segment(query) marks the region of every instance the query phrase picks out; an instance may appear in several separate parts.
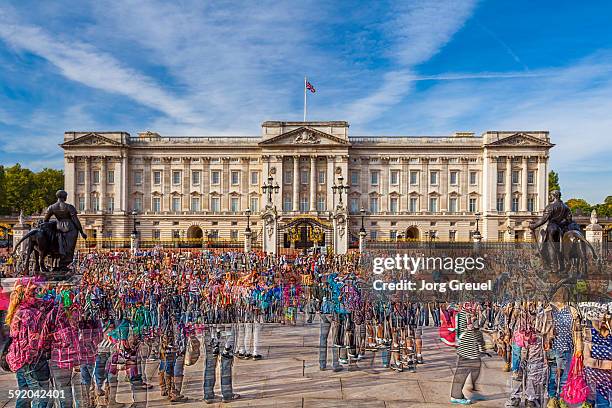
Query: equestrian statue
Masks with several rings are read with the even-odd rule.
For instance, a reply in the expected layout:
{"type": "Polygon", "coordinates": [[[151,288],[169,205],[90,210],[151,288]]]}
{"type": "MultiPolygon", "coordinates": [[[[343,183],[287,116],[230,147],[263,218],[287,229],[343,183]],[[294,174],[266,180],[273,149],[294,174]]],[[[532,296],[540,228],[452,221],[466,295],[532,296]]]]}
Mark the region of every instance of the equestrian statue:
{"type": "Polygon", "coordinates": [[[49,206],[46,211],[43,219],[38,226],[30,231],[15,245],[18,249],[21,243],[26,240],[25,263],[28,272],[40,273],[51,279],[65,279],[75,272],[70,267],[73,261],[76,244],[79,233],[83,239],[87,239],[77,215],[77,211],[73,205],[66,203],[67,195],[66,191],[60,190],[56,192],[57,202],[49,206]],[[51,271],[48,270],[45,263],[47,257],[53,258],[55,265],[51,271]],[[34,271],[30,270],[30,257],[34,253],[34,271]],[[51,220],[52,216],[56,220],[51,220]]]}

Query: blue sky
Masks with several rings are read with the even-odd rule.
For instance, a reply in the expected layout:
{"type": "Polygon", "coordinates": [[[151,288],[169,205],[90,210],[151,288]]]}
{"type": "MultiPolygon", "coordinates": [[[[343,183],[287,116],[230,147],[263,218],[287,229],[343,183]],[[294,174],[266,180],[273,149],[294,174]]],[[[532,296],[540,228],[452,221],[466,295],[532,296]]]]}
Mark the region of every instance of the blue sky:
{"type": "Polygon", "coordinates": [[[355,2],[303,1],[212,2],[196,1],[53,1],[21,0],[0,3],[0,163],[10,165],[19,162],[32,168],[62,167],[62,152],[57,146],[65,130],[125,130],[132,133],[149,129],[167,135],[256,135],[263,120],[302,120],[303,78],[306,73],[318,92],[309,98],[309,120],[349,120],[352,135],[444,135],[459,130],[550,130],[554,148],[551,155],[551,167],[559,172],[564,198],[583,197],[594,204],[612,193],[612,28],[612,3],[604,1],[423,1],[355,2]]]}

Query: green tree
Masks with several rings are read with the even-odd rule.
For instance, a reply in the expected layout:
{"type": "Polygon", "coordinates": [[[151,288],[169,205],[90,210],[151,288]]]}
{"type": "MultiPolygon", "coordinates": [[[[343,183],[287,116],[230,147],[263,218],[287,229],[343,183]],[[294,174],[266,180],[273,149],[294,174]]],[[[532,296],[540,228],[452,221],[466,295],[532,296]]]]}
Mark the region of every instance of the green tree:
{"type": "Polygon", "coordinates": [[[551,170],[548,175],[549,192],[556,190],[561,191],[561,189],[559,183],[559,177],[557,172],[551,170]]]}
{"type": "Polygon", "coordinates": [[[13,166],[5,169],[5,179],[4,188],[7,211],[9,213],[18,213],[22,208],[26,214],[31,214],[29,203],[29,196],[34,187],[34,182],[33,171],[22,167],[19,163],[13,166]]]}
{"type": "Polygon", "coordinates": [[[585,215],[590,214],[591,210],[592,212],[592,207],[586,200],[582,199],[575,198],[571,198],[565,202],[571,210],[573,214],[576,214],[579,209],[581,213],[585,215]]]}
{"type": "Polygon", "coordinates": [[[46,209],[49,204],[53,203],[56,199],[55,194],[57,190],[62,189],[64,182],[63,171],[54,169],[45,168],[41,171],[34,174],[33,179],[34,183],[34,187],[30,194],[29,201],[29,210],[34,213],[39,213],[46,209]]]}

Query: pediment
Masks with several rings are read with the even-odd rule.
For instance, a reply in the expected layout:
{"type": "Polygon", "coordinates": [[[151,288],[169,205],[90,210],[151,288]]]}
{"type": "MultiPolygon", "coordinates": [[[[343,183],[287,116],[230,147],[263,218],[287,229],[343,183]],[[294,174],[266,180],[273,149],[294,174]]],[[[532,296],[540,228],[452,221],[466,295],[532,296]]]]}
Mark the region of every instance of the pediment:
{"type": "Polygon", "coordinates": [[[71,140],[60,145],[61,147],[72,146],[86,146],[90,145],[103,146],[123,146],[120,142],[115,141],[97,133],[89,133],[72,140],[71,140]]]}
{"type": "Polygon", "coordinates": [[[537,138],[526,133],[520,132],[488,144],[487,146],[531,146],[550,147],[554,146],[550,143],[537,138]]]}
{"type": "Polygon", "coordinates": [[[277,145],[305,146],[336,145],[347,146],[351,144],[346,140],[306,126],[303,126],[298,128],[263,141],[258,144],[261,145],[268,146],[277,145]]]}

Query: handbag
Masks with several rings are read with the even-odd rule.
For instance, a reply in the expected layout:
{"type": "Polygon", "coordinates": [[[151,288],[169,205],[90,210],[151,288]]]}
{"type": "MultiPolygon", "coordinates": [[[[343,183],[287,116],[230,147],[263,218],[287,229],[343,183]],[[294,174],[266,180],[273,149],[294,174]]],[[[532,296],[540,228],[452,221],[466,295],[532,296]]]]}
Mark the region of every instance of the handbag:
{"type": "Polygon", "coordinates": [[[8,372],[12,372],[6,358],[13,340],[11,336],[7,335],[8,336],[2,336],[4,337],[2,342],[0,345],[0,367],[3,371],[8,372]]]}
{"type": "Polygon", "coordinates": [[[584,372],[584,367],[582,355],[574,354],[571,361],[570,370],[567,381],[562,390],[561,397],[567,402],[571,404],[578,404],[584,402],[588,396],[590,390],[586,382],[584,372]]]}
{"type": "Polygon", "coordinates": [[[187,344],[185,356],[185,365],[190,366],[195,365],[199,359],[201,346],[199,339],[194,335],[189,337],[187,344]]]}

